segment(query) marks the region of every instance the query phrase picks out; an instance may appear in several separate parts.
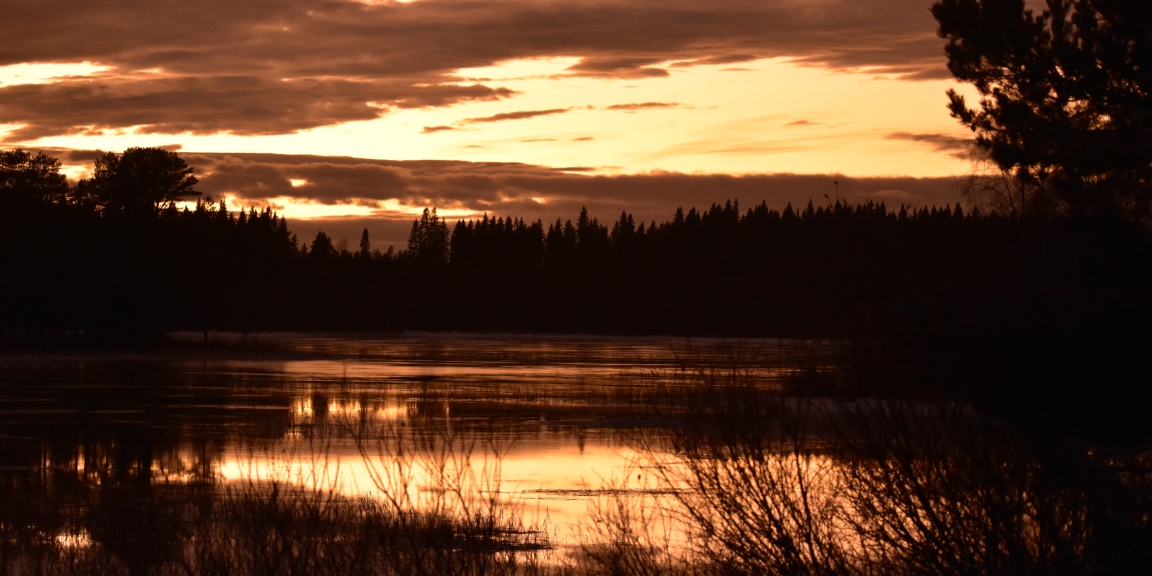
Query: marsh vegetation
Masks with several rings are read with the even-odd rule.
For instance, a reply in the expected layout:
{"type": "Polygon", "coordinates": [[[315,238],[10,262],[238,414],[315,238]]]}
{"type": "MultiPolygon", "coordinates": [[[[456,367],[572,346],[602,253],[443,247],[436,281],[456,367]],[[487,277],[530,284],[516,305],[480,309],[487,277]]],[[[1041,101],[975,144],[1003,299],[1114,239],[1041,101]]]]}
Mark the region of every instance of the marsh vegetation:
{"type": "Polygon", "coordinates": [[[457,338],[388,337],[375,343],[361,338],[275,338],[214,350],[209,357],[26,359],[6,362],[4,503],[0,511],[2,570],[10,574],[765,574],[993,574],[1136,573],[1149,560],[1149,464],[1140,452],[1065,441],[1036,443],[1024,428],[963,402],[891,399],[858,394],[848,348],[830,343],[739,341],[668,342],[649,339],[457,338]]]}

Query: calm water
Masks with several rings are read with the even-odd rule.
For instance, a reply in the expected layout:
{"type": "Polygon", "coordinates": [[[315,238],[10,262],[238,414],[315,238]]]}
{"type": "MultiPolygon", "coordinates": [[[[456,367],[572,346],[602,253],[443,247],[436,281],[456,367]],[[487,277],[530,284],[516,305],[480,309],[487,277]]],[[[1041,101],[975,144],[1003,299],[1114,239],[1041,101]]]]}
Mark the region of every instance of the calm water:
{"type": "Polygon", "coordinates": [[[545,526],[561,542],[571,537],[594,499],[621,490],[642,490],[649,484],[634,451],[636,441],[658,442],[662,431],[651,415],[651,391],[675,381],[678,375],[736,368],[769,388],[802,360],[803,352],[794,344],[773,341],[439,335],[388,336],[214,335],[206,347],[198,334],[176,335],[182,343],[173,351],[156,355],[0,356],[0,463],[7,490],[27,490],[46,498],[60,498],[61,486],[128,485],[163,486],[275,480],[335,489],[343,494],[377,496],[400,489],[415,503],[432,499],[429,464],[468,469],[472,479],[521,509],[529,525],[545,526]]]}
{"type": "Polygon", "coordinates": [[[206,345],[199,334],[186,334],[161,353],[132,355],[0,355],[0,572],[7,573],[206,573],[417,573],[487,574],[504,558],[505,574],[536,574],[570,568],[653,574],[693,565],[714,573],[784,573],[804,568],[819,573],[1143,573],[1152,536],[1147,503],[1152,474],[1141,456],[1128,460],[1033,449],[1005,426],[963,404],[821,395],[845,358],[835,347],[796,342],[441,335],[386,336],[215,335],[206,345]]]}

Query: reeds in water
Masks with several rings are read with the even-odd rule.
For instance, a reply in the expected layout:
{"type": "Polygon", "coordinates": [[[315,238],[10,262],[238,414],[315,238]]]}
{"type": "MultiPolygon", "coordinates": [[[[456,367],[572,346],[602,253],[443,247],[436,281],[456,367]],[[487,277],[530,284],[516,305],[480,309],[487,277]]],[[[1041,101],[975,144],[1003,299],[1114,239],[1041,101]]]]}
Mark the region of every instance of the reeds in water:
{"type": "Polygon", "coordinates": [[[582,569],[595,574],[1022,574],[1140,573],[1152,560],[1151,468],[1125,465],[1062,446],[1038,446],[967,404],[825,395],[842,389],[822,367],[815,376],[802,371],[779,387],[766,386],[738,370],[689,370],[672,376],[670,386],[652,391],[652,405],[668,436],[639,435],[636,470],[655,481],[647,490],[616,490],[601,499],[586,526],[582,569]],[[815,395],[807,382],[820,383],[815,395]]]}
{"type": "MultiPolygon", "coordinates": [[[[494,575],[529,575],[552,571],[546,558],[552,547],[545,533],[523,524],[517,504],[499,493],[499,451],[494,445],[455,436],[446,425],[437,433],[390,424],[367,428],[360,423],[330,422],[299,435],[294,446],[276,452],[253,450],[247,456],[246,475],[241,479],[175,485],[87,486],[62,509],[60,501],[42,501],[41,513],[57,516],[50,524],[34,514],[25,526],[0,525],[0,574],[189,574],[494,575]],[[354,434],[371,486],[370,494],[350,494],[341,478],[340,459],[331,454],[331,434],[354,434]]],[[[43,491],[45,486],[27,486],[32,491],[43,491]]]]}

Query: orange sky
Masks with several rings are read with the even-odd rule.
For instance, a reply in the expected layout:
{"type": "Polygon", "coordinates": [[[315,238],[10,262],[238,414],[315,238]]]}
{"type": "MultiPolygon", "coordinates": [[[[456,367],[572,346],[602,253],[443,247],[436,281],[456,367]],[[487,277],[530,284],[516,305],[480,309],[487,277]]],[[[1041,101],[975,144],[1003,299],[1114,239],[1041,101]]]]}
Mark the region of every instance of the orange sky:
{"type": "MultiPolygon", "coordinates": [[[[350,162],[325,162],[327,156],[397,161],[451,160],[456,184],[491,170],[491,163],[517,163],[567,175],[768,175],[782,173],[857,177],[858,197],[944,201],[948,193],[919,194],[910,185],[869,183],[868,177],[949,177],[967,172],[966,133],[946,112],[944,91],[952,86],[926,0],[730,0],[714,6],[688,1],[421,0],[406,3],[293,0],[276,3],[207,0],[191,6],[179,1],[126,2],[110,7],[65,0],[47,10],[34,0],[9,0],[0,31],[10,42],[0,50],[0,132],[3,146],[65,150],[121,150],[130,146],[179,146],[182,154],[203,153],[214,160],[194,162],[205,192],[243,204],[273,204],[293,218],[408,214],[432,202],[453,216],[525,206],[530,216],[558,198],[548,186],[523,187],[506,178],[488,186],[487,197],[465,197],[434,189],[400,188],[349,171],[350,162]],[[313,174],[347,173],[343,178],[288,174],[269,154],[306,155],[313,174]],[[260,153],[262,159],[228,163],[220,153],[260,153]]],[[[82,177],[92,154],[64,155],[70,176],[82,177]]],[[[787,199],[799,201],[815,193],[805,188],[787,199]]]]}

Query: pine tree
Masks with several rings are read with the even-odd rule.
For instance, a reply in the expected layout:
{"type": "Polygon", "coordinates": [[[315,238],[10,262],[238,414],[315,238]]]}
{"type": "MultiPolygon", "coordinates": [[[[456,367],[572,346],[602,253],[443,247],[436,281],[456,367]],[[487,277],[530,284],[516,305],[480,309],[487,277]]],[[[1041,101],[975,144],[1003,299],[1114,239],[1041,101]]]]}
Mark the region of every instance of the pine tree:
{"type": "Polygon", "coordinates": [[[948,92],[951,115],[975,133],[977,147],[1007,178],[991,175],[978,190],[991,193],[998,208],[1029,214],[1057,210],[1099,214],[1120,214],[1139,223],[1152,219],[1152,2],[1128,0],[1047,0],[1048,9],[1036,14],[1021,0],[940,0],[932,8],[942,38],[949,40],[945,48],[949,69],[957,79],[972,84],[981,95],[978,110],[969,107],[964,97],[952,89],[948,92]]]}
{"type": "Polygon", "coordinates": [[[365,228],[362,233],[359,245],[359,249],[358,256],[363,259],[371,259],[371,246],[369,238],[369,233],[367,228],[365,228]]]}
{"type": "Polygon", "coordinates": [[[315,238],[311,246],[310,255],[315,258],[329,258],[334,257],[338,254],[330,238],[324,232],[320,231],[315,238]]]}
{"type": "Polygon", "coordinates": [[[22,149],[5,152],[0,152],[0,201],[35,202],[61,204],[66,202],[69,190],[65,177],[60,171],[61,164],[58,159],[48,156],[42,152],[34,156],[22,149]]]}
{"type": "Polygon", "coordinates": [[[414,221],[408,242],[408,252],[412,258],[419,262],[426,263],[438,263],[447,262],[449,255],[449,233],[446,223],[436,215],[436,207],[430,209],[425,208],[420,219],[414,221]]]}
{"type": "Polygon", "coordinates": [[[123,154],[107,153],[96,160],[93,178],[82,182],[81,188],[94,199],[101,210],[109,214],[125,214],[140,215],[158,212],[182,199],[201,194],[192,188],[199,181],[193,174],[193,169],[174,152],[158,148],[134,148],[126,149],[123,154]]]}

